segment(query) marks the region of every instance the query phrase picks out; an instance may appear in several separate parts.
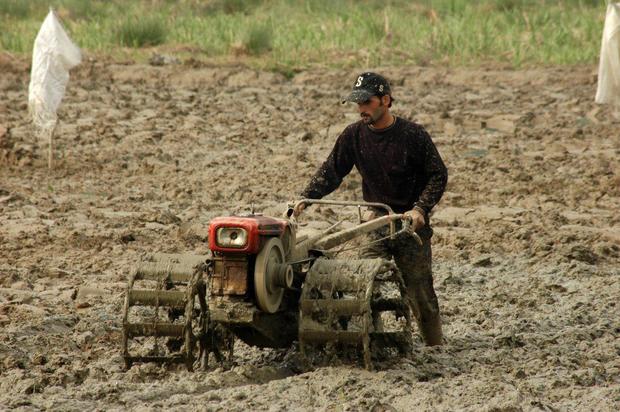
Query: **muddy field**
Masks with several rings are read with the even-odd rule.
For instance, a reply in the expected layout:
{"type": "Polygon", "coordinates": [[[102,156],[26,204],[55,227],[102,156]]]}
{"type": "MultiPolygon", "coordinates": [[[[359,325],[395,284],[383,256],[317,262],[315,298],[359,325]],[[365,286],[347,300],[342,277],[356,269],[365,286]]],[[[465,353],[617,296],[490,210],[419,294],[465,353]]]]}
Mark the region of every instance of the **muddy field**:
{"type": "MultiPolygon", "coordinates": [[[[451,173],[448,189],[434,213],[435,282],[443,315],[447,344],[440,348],[425,348],[416,333],[414,355],[369,372],[356,363],[334,361],[329,367],[303,368],[296,347],[287,351],[257,350],[237,343],[235,367],[190,373],[181,368],[138,365],[125,372],[119,349],[123,291],[131,266],[150,252],[205,253],[208,221],[215,216],[249,211],[251,205],[266,214],[280,215],[286,202],[295,198],[329,151],[341,129],[358,118],[355,107],[338,104],[357,74],[350,71],[316,70],[298,73],[294,78],[237,67],[212,67],[193,61],[158,66],[115,63],[89,59],[74,73],[61,110],[57,139],[57,168],[48,172],[45,145],[34,136],[27,115],[28,63],[4,56],[0,61],[0,409],[59,410],[124,409],[289,410],[448,410],[495,411],[618,410],[620,406],[620,125],[609,108],[595,105],[596,67],[535,69],[526,71],[453,69],[439,67],[377,68],[393,81],[396,114],[417,120],[430,131],[451,173]]],[[[348,177],[332,199],[359,199],[361,184],[356,175],[348,177]]],[[[338,208],[311,209],[304,219],[335,221],[338,208]]]]}

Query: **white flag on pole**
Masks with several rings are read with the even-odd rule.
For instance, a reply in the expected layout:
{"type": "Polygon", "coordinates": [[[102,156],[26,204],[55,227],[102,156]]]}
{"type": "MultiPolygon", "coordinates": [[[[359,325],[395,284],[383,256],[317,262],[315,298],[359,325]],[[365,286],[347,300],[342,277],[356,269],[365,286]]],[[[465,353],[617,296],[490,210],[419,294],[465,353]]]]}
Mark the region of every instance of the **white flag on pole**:
{"type": "Polygon", "coordinates": [[[595,99],[596,103],[611,103],[620,106],[620,3],[616,3],[608,2],[606,16],[602,39],[601,51],[598,75],[598,85],[595,99]]]}
{"type": "Polygon", "coordinates": [[[51,134],[57,122],[57,110],[64,95],[69,78],[69,70],[81,62],[81,54],[79,49],[71,40],[63,28],[54,11],[50,9],[49,13],[45,19],[39,31],[34,44],[28,103],[34,124],[42,130],[51,134]]]}

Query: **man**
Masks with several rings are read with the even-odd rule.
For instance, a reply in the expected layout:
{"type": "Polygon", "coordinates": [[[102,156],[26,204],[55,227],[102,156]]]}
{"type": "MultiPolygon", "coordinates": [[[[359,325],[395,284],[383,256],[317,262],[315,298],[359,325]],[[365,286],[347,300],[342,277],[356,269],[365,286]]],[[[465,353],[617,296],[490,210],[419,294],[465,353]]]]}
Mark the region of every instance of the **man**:
{"type": "MultiPolygon", "coordinates": [[[[391,114],[390,110],[393,100],[389,83],[384,77],[376,73],[366,72],[358,76],[352,91],[342,102],[357,102],[361,120],[348,126],[338,138],[331,153],[302,193],[303,198],[320,199],[338,188],[344,178],[355,165],[362,177],[363,199],[368,202],[379,202],[387,204],[397,213],[404,213],[410,217],[413,227],[423,241],[421,247],[411,235],[404,235],[394,239],[385,239],[368,244],[361,253],[361,257],[394,259],[405,280],[412,308],[424,341],[429,345],[440,345],[442,341],[442,328],[437,298],[434,290],[431,266],[432,257],[430,240],[433,233],[428,220],[431,209],[439,202],[447,183],[447,170],[431,138],[422,126],[391,114]]],[[[379,231],[369,236],[371,241],[385,237],[385,232],[379,231]]],[[[301,204],[293,214],[298,215],[305,206],[301,204]]],[[[375,217],[382,212],[374,211],[375,217]]]]}

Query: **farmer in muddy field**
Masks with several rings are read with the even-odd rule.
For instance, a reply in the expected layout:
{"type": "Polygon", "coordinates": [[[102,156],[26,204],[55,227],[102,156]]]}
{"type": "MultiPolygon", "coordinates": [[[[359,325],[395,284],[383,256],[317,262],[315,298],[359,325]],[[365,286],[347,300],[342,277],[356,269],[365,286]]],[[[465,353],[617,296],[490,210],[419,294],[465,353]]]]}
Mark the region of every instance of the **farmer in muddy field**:
{"type": "MultiPolygon", "coordinates": [[[[352,102],[357,104],[361,119],[347,127],[338,138],[331,153],[300,195],[305,198],[319,199],[336,190],[354,165],[362,176],[363,199],[368,202],[380,202],[388,205],[397,213],[404,213],[410,217],[413,227],[422,240],[422,246],[418,244],[413,236],[404,234],[394,239],[385,239],[387,232],[378,231],[371,234],[361,253],[361,257],[394,259],[404,278],[411,302],[411,306],[426,345],[442,345],[442,327],[437,298],[433,287],[431,242],[432,232],[429,221],[429,213],[442,197],[447,183],[447,170],[430,136],[422,126],[389,113],[393,100],[389,83],[382,75],[365,71],[357,77],[352,91],[341,103],[352,102]]],[[[370,219],[386,212],[374,210],[370,219]]],[[[294,212],[296,216],[305,208],[302,204],[294,212]]]]}

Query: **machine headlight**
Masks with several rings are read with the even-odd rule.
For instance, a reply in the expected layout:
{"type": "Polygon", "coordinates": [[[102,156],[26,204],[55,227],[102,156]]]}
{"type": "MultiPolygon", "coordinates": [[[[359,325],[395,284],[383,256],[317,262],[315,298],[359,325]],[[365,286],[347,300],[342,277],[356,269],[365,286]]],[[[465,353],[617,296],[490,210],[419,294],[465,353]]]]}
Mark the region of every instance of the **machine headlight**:
{"type": "Polygon", "coordinates": [[[247,245],[248,239],[248,233],[245,229],[241,228],[226,227],[222,227],[217,229],[216,242],[218,246],[226,248],[243,248],[247,245]]]}

